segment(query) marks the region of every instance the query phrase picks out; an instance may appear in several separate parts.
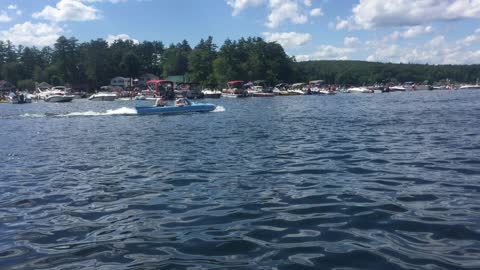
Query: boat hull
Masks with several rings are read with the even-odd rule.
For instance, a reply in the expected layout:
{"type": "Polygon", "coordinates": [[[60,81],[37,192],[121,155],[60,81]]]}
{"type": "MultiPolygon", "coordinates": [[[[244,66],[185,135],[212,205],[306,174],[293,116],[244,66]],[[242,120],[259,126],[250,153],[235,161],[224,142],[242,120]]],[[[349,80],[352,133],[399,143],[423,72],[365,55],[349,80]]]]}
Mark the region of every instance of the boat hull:
{"type": "Polygon", "coordinates": [[[169,106],[159,107],[149,106],[141,107],[139,106],[135,107],[137,111],[137,113],[141,115],[152,114],[178,114],[196,112],[209,112],[215,110],[216,106],[217,105],[211,104],[191,104],[193,105],[181,106],[169,106]]]}
{"type": "Polygon", "coordinates": [[[272,93],[265,93],[262,92],[258,93],[254,93],[253,96],[256,97],[272,97],[276,96],[272,93]]]}
{"type": "Polygon", "coordinates": [[[220,93],[215,93],[211,94],[204,94],[204,98],[220,98],[222,94],[220,93]]]}
{"type": "Polygon", "coordinates": [[[44,99],[46,100],[44,101],[49,102],[59,103],[64,102],[70,102],[72,101],[74,97],[72,96],[50,96],[44,99]]]}
{"type": "Polygon", "coordinates": [[[116,98],[116,96],[97,96],[93,97],[93,96],[88,99],[91,101],[114,101],[116,98]]]}

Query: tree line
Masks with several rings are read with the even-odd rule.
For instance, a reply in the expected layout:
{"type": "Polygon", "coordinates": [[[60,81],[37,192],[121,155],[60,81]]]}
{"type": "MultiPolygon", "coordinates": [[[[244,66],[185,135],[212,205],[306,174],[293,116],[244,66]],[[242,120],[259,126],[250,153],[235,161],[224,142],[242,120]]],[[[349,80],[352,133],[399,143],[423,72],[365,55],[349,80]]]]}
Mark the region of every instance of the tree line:
{"type": "Polygon", "coordinates": [[[448,79],[454,82],[474,82],[480,75],[480,65],[431,65],[378,63],[359,61],[319,61],[297,62],[294,57],[289,57],[278,43],[266,41],[258,37],[243,38],[236,40],[227,39],[219,48],[210,37],[203,39],[193,47],[185,40],[176,44],[165,45],[162,41],[146,41],[137,44],[130,40],[117,40],[110,45],[105,39],[98,39],[80,43],[76,38],[60,36],[52,47],[16,46],[9,41],[0,41],[0,79],[8,81],[20,88],[32,89],[35,82],[47,82],[54,85],[70,84],[88,90],[93,90],[110,83],[111,78],[118,76],[135,78],[145,73],[151,73],[163,77],[178,75],[186,75],[192,81],[207,85],[224,85],[227,81],[237,79],[249,81],[265,80],[271,85],[282,82],[291,83],[321,79],[330,84],[342,84],[353,85],[370,84],[388,81],[434,82],[448,79]]]}

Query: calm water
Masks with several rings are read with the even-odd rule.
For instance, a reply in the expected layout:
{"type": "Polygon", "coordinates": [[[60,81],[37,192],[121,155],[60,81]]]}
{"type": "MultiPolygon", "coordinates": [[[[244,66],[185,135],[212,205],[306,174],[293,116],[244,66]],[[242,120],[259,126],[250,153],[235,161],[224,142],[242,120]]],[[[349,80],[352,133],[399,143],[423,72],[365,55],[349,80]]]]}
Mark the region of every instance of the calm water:
{"type": "Polygon", "coordinates": [[[41,103],[22,105],[0,104],[0,269],[354,269],[480,269],[480,91],[439,91],[405,93],[267,98],[209,100],[225,108],[212,113],[170,116],[136,116],[130,108],[147,102],[134,101],[96,102],[77,100],[70,104],[41,103]]]}

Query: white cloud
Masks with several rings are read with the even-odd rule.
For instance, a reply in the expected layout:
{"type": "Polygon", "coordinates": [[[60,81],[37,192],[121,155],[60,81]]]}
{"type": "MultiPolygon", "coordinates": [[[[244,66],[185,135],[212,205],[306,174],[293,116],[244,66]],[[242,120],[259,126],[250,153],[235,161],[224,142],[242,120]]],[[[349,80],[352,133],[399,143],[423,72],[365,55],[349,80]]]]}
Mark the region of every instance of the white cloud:
{"type": "Polygon", "coordinates": [[[424,44],[411,44],[403,45],[390,43],[389,40],[379,41],[371,41],[367,43],[369,48],[370,54],[367,58],[368,61],[393,62],[429,64],[474,64],[480,62],[480,50],[470,48],[471,40],[476,39],[480,40],[480,29],[472,35],[457,41],[450,41],[442,35],[437,36],[433,38],[428,42],[424,44]]]}
{"type": "Polygon", "coordinates": [[[296,58],[299,61],[325,60],[345,60],[349,59],[351,55],[357,51],[355,48],[341,47],[337,47],[329,45],[321,45],[315,53],[308,55],[297,55],[296,58]]]}
{"type": "Polygon", "coordinates": [[[251,6],[257,6],[265,2],[263,1],[265,0],[227,0],[227,4],[233,8],[233,12],[232,15],[235,16],[245,9],[251,6]]]}
{"type": "MultiPolygon", "coordinates": [[[[353,15],[347,20],[352,28],[356,27],[364,29],[370,29],[378,27],[399,26],[407,26],[420,25],[436,21],[442,21],[455,20],[469,18],[480,18],[480,0],[417,0],[413,1],[409,0],[392,0],[388,1],[382,0],[361,0],[352,10],[353,15]]],[[[337,29],[345,29],[345,23],[341,20],[341,25],[337,25],[337,29]]]]}
{"type": "Polygon", "coordinates": [[[360,42],[358,38],[356,37],[345,37],[344,40],[344,45],[348,47],[351,47],[356,45],[360,42]]]}
{"type": "Polygon", "coordinates": [[[8,40],[12,41],[15,45],[36,46],[48,46],[54,44],[60,35],[63,30],[62,28],[58,26],[53,24],[37,23],[32,23],[28,21],[21,24],[17,24],[7,30],[0,31],[0,40],[8,40]]]}
{"type": "Polygon", "coordinates": [[[348,29],[351,28],[351,23],[347,20],[343,20],[339,17],[337,16],[336,18],[335,29],[338,30],[348,29]]]}
{"type": "Polygon", "coordinates": [[[124,40],[122,41],[130,40],[135,44],[139,44],[139,41],[130,37],[128,34],[120,34],[116,35],[109,35],[106,40],[110,45],[114,43],[117,40],[124,40]]]}
{"type": "Polygon", "coordinates": [[[478,28],[473,34],[468,36],[461,40],[457,42],[459,45],[470,46],[473,44],[480,43],[480,28],[478,28]]]}
{"type": "Polygon", "coordinates": [[[0,22],[8,22],[12,20],[12,19],[5,11],[1,11],[0,14],[0,22]]]}
{"type": "Polygon", "coordinates": [[[308,17],[301,11],[300,2],[297,0],[269,0],[269,3],[271,10],[266,26],[270,28],[275,28],[281,25],[284,21],[289,21],[294,24],[303,24],[308,21],[308,17]]]}
{"type": "Polygon", "coordinates": [[[409,27],[404,31],[402,32],[396,31],[390,36],[394,39],[401,37],[406,39],[413,38],[423,35],[432,33],[433,31],[433,27],[431,26],[411,26],[413,27],[409,27]]]}
{"type": "Polygon", "coordinates": [[[95,8],[91,6],[86,5],[80,0],[60,0],[55,7],[47,6],[40,12],[32,14],[33,18],[39,18],[44,19],[50,21],[58,22],[65,21],[86,21],[95,20],[99,18],[99,11],[95,8]]]}
{"type": "Polygon", "coordinates": [[[323,14],[322,9],[320,8],[314,8],[316,9],[312,9],[310,12],[310,16],[322,16],[323,14]]]}
{"type": "Polygon", "coordinates": [[[17,6],[15,5],[9,5],[7,8],[7,9],[12,10],[16,10],[17,8],[17,6]]]}
{"type": "MultiPolygon", "coordinates": [[[[232,15],[235,16],[247,8],[266,4],[269,10],[269,14],[267,17],[267,21],[265,25],[270,28],[276,28],[286,21],[295,24],[305,24],[308,20],[309,8],[312,4],[312,0],[226,0],[226,2],[233,10],[232,15]]],[[[317,13],[321,13],[321,9],[312,9],[314,16],[321,16],[317,13]]]]}
{"type": "Polygon", "coordinates": [[[262,34],[268,42],[277,42],[281,45],[286,48],[295,48],[304,45],[309,41],[310,41],[312,37],[311,34],[307,33],[287,32],[278,33],[266,32],[262,33],[262,34]]]}

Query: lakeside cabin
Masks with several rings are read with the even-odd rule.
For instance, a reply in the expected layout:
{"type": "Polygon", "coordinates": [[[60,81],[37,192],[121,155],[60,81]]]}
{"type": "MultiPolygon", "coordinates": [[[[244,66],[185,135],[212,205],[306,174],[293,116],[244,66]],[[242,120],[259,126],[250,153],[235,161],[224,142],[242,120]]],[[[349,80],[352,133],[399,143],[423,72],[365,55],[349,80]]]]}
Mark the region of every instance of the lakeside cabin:
{"type": "Polygon", "coordinates": [[[131,80],[130,78],[120,77],[122,76],[118,76],[111,79],[110,86],[115,87],[122,87],[120,88],[125,89],[130,86],[131,86],[131,80]]]}

